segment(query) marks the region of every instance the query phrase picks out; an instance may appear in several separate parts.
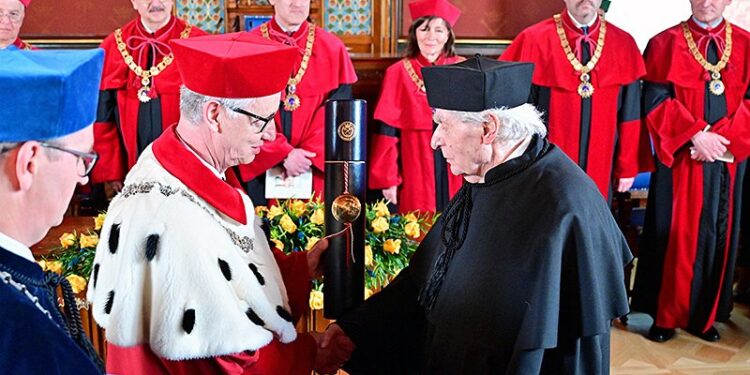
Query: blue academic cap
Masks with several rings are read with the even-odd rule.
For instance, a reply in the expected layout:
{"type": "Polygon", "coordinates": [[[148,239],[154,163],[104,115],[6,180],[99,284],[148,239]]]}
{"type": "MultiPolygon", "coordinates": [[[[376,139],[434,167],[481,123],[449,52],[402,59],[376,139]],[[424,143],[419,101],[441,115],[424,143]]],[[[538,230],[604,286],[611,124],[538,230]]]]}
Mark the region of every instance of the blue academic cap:
{"type": "Polygon", "coordinates": [[[64,136],[73,133],[90,125],[95,122],[103,61],[103,49],[91,50],[50,50],[44,51],[0,50],[0,142],[19,142],[31,140],[47,140],[64,136]]]}

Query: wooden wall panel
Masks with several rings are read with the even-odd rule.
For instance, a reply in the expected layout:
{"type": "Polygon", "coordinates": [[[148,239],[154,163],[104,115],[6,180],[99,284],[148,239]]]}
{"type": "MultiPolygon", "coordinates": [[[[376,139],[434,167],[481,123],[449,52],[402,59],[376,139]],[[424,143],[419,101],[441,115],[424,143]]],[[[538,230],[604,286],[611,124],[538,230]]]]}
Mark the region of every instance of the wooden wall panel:
{"type": "Polygon", "coordinates": [[[136,13],[129,0],[98,0],[94,1],[88,0],[84,1],[64,0],[34,0],[27,10],[25,19],[20,34],[23,39],[46,38],[102,38],[135,17],[136,13]]]}

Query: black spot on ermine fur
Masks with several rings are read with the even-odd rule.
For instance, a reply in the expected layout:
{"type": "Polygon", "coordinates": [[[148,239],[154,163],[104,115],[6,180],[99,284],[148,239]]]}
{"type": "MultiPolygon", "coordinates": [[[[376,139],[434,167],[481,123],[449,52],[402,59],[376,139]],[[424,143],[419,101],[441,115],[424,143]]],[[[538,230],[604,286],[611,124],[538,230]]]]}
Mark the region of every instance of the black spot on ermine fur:
{"type": "Polygon", "coordinates": [[[248,308],[246,312],[246,316],[255,324],[261,326],[265,326],[265,322],[256,314],[252,308],[248,308]]]}
{"type": "Polygon", "coordinates": [[[148,236],[146,243],[146,259],[149,261],[153,260],[157,253],[160,238],[158,234],[153,234],[148,236]]]}
{"type": "Polygon", "coordinates": [[[119,244],[120,228],[120,224],[114,224],[111,228],[110,234],[108,242],[109,248],[110,253],[114,254],[118,251],[117,250],[119,244]]]}
{"type": "Polygon", "coordinates": [[[98,276],[100,266],[98,263],[94,265],[93,276],[93,287],[95,288],[97,284],[98,276]]]}
{"type": "Polygon", "coordinates": [[[264,277],[260,274],[256,265],[250,262],[249,267],[257,279],[260,285],[265,285],[265,281],[264,277]]]}
{"type": "Polygon", "coordinates": [[[113,290],[108,293],[108,296],[105,304],[104,311],[106,314],[110,314],[112,309],[115,295],[115,291],[113,290]]]}
{"type": "Polygon", "coordinates": [[[231,281],[232,277],[231,269],[230,268],[229,264],[225,261],[221,259],[218,259],[218,263],[221,271],[227,281],[231,281]]]}
{"type": "Polygon", "coordinates": [[[292,315],[281,306],[277,306],[276,310],[278,315],[283,319],[289,322],[293,322],[293,320],[292,315]]]}
{"type": "Polygon", "coordinates": [[[186,333],[190,334],[192,331],[194,327],[195,323],[195,310],[193,309],[189,309],[187,310],[186,310],[183,316],[182,324],[182,328],[184,329],[186,333]]]}

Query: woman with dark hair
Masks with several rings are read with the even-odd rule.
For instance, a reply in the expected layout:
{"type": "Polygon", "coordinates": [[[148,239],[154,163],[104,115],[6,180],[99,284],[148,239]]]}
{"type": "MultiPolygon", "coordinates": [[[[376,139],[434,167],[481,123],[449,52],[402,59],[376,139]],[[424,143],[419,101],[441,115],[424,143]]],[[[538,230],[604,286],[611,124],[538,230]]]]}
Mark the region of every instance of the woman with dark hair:
{"type": "Polygon", "coordinates": [[[455,55],[453,27],[460,14],[460,10],[446,0],[421,0],[408,4],[413,22],[409,29],[409,36],[405,57],[386,70],[381,95],[374,114],[376,122],[375,131],[371,139],[370,152],[369,188],[382,191],[384,198],[399,206],[400,213],[418,210],[428,212],[442,211],[448,201],[462,185],[462,177],[451,174],[445,159],[439,151],[435,152],[430,146],[433,129],[432,111],[427,101],[421,68],[427,66],[453,64],[464,59],[455,55]]]}

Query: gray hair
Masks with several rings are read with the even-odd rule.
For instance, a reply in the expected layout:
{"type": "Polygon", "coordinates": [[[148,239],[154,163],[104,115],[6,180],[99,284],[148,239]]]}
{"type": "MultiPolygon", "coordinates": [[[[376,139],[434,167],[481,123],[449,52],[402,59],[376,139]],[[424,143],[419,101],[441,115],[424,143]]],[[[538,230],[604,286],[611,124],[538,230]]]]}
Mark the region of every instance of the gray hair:
{"type": "Polygon", "coordinates": [[[478,112],[447,111],[455,116],[460,121],[468,123],[482,123],[490,121],[492,116],[496,117],[501,124],[498,132],[497,141],[502,141],[519,140],[536,134],[542,137],[546,136],[547,130],[542,120],[542,114],[532,105],[527,103],[517,107],[511,108],[503,107],[490,109],[478,112]]]}
{"type": "MultiPolygon", "coordinates": [[[[20,146],[26,142],[0,142],[0,157],[4,157],[6,152],[20,146]]],[[[50,159],[55,160],[59,159],[59,155],[54,152],[56,150],[44,147],[45,153],[50,159]]],[[[55,138],[44,142],[50,145],[59,146],[65,146],[59,140],[59,138],[55,138]]]]}
{"type": "MultiPolygon", "coordinates": [[[[203,95],[195,92],[182,85],[180,89],[180,105],[181,117],[193,124],[199,124],[202,119],[202,107],[207,103],[211,101],[217,102],[222,106],[229,109],[246,107],[256,99],[252,98],[237,99],[221,98],[203,95]]],[[[234,119],[241,115],[232,111],[227,111],[228,115],[234,119]]]]}

